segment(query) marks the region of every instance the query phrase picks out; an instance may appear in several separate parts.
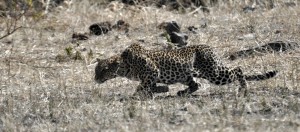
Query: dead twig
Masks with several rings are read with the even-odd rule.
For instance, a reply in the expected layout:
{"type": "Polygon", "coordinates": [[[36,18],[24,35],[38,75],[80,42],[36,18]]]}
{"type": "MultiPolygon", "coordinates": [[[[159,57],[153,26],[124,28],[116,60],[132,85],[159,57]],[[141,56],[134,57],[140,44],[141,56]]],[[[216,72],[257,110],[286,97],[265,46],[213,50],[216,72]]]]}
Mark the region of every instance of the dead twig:
{"type": "Polygon", "coordinates": [[[24,12],[20,14],[20,15],[11,20],[8,20],[6,23],[6,28],[7,26],[6,32],[7,30],[6,34],[5,34],[2,36],[0,36],[0,40],[6,37],[7,37],[15,32],[19,29],[23,27],[21,26],[17,26],[17,23],[26,12],[25,10],[24,12]]]}
{"type": "Polygon", "coordinates": [[[7,37],[12,34],[19,29],[23,27],[21,26],[16,28],[15,28],[11,31],[7,33],[3,36],[0,37],[0,40],[6,37],[7,37]]]}

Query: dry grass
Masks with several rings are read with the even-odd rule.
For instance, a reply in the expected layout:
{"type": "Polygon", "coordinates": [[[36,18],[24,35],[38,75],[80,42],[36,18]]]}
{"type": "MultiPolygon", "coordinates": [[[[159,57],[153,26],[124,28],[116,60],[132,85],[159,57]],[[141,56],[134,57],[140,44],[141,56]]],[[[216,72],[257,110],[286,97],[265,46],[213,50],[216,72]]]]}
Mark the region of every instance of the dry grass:
{"type": "MultiPolygon", "coordinates": [[[[229,5],[220,5],[220,8],[212,8],[210,14],[197,13],[190,15],[167,11],[150,7],[129,7],[114,11],[98,8],[97,5],[82,1],[51,13],[37,21],[29,17],[22,18],[20,22],[25,28],[20,29],[0,42],[0,131],[110,131],[299,131],[300,126],[300,104],[299,100],[300,94],[300,49],[286,53],[274,54],[233,61],[224,59],[223,63],[229,66],[241,66],[247,74],[257,73],[275,69],[281,72],[275,78],[264,81],[248,83],[250,93],[248,97],[236,99],[234,93],[239,84],[235,83],[224,86],[213,85],[202,79],[197,79],[203,86],[189,98],[180,98],[175,96],[177,91],[186,86],[178,84],[171,86],[171,92],[155,95],[155,99],[143,101],[129,99],[138,83],[122,78],[112,79],[100,85],[93,82],[94,64],[89,63],[96,57],[103,58],[119,53],[136,40],[143,39],[145,47],[162,49],[166,40],[158,35],[163,32],[155,27],[161,22],[175,20],[180,24],[183,32],[189,33],[189,45],[206,44],[212,46],[221,58],[227,53],[277,40],[287,40],[299,42],[300,30],[299,6],[293,7],[287,7],[278,2],[278,6],[271,10],[259,9],[252,13],[242,13],[240,4],[231,9],[229,5]],[[103,36],[95,36],[86,41],[71,43],[72,32],[87,32],[88,26],[96,22],[109,21],[115,22],[120,19],[130,23],[131,27],[128,35],[114,30],[103,36]],[[76,60],[70,59],[63,62],[57,62],[57,55],[65,55],[67,47],[72,47],[72,52],[80,52],[84,60],[76,60]],[[187,31],[187,26],[198,25],[201,19],[206,19],[208,23],[208,28],[200,29],[198,35],[187,31]],[[250,33],[248,27],[254,28],[256,38],[240,40],[237,38],[250,33]],[[280,34],[275,34],[276,30],[280,30],[280,34]],[[89,54],[91,48],[93,55],[89,54]]],[[[5,28],[4,20],[1,20],[1,29],[5,28]]]]}

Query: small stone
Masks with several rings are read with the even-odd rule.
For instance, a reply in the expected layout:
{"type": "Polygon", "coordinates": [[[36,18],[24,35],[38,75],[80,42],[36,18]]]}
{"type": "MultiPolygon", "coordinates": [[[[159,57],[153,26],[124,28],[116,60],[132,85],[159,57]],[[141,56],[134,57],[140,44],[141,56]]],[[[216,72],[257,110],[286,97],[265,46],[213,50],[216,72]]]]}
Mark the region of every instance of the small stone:
{"type": "Polygon", "coordinates": [[[127,23],[123,20],[118,20],[116,24],[112,26],[112,28],[117,30],[120,31],[125,31],[125,33],[128,33],[129,31],[129,27],[130,27],[129,23],[127,23]]]}
{"type": "Polygon", "coordinates": [[[87,40],[88,38],[89,37],[85,34],[79,33],[73,33],[72,35],[72,39],[75,40],[87,40]]]}
{"type": "Polygon", "coordinates": [[[189,25],[188,30],[194,33],[195,35],[197,32],[198,28],[197,28],[194,26],[190,26],[189,25]]]}
{"type": "Polygon", "coordinates": [[[165,29],[168,34],[172,34],[171,33],[175,32],[179,33],[180,31],[180,29],[179,25],[174,21],[170,21],[172,22],[163,22],[157,27],[160,29],[165,29]]]}
{"type": "Polygon", "coordinates": [[[285,6],[289,7],[293,7],[296,6],[296,3],[292,2],[285,2],[285,4],[284,2],[285,6]]]}
{"type": "Polygon", "coordinates": [[[245,13],[249,13],[254,11],[256,8],[254,7],[247,6],[243,8],[243,12],[245,13]]]}
{"type": "Polygon", "coordinates": [[[178,47],[182,47],[187,45],[187,41],[188,37],[187,34],[183,33],[180,33],[174,32],[168,35],[170,35],[171,42],[173,43],[178,47]]]}
{"type": "Polygon", "coordinates": [[[111,23],[109,22],[100,22],[102,23],[97,23],[93,24],[89,27],[90,33],[96,35],[100,35],[108,33],[108,31],[111,31],[111,23]]]}
{"type": "Polygon", "coordinates": [[[238,37],[238,40],[252,40],[256,38],[255,34],[249,33],[251,34],[246,34],[242,36],[238,37]]]}

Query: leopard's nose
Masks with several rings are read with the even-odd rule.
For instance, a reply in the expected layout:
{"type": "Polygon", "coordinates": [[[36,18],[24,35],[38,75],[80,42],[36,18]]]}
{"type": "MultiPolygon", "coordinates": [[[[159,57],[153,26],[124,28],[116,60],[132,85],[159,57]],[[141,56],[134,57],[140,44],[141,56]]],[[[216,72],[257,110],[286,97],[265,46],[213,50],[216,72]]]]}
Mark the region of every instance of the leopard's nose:
{"type": "Polygon", "coordinates": [[[109,79],[103,77],[95,76],[94,80],[98,83],[100,84],[103,83],[109,79]]]}
{"type": "Polygon", "coordinates": [[[100,84],[105,82],[107,80],[99,79],[95,79],[96,82],[100,84]]]}

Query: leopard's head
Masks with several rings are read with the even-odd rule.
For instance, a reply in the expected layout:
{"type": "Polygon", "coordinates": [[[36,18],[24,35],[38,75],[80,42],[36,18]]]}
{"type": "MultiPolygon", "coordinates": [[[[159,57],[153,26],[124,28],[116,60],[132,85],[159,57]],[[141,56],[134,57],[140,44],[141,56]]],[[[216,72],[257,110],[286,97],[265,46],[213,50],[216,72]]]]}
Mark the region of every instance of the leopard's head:
{"type": "Polygon", "coordinates": [[[103,60],[97,59],[98,63],[95,69],[95,81],[101,84],[110,79],[112,79],[118,76],[117,74],[117,70],[118,70],[120,64],[121,58],[120,56],[116,55],[117,56],[113,56],[107,59],[101,59],[103,60]]]}

